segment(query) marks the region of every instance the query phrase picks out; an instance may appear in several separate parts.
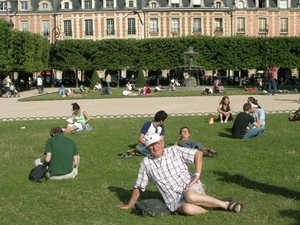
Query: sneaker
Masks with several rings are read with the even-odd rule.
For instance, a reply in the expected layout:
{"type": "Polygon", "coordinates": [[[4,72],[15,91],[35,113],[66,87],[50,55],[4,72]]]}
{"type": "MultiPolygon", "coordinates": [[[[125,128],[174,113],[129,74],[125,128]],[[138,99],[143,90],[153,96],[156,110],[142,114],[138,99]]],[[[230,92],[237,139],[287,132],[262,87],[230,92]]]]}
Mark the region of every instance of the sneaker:
{"type": "Polygon", "coordinates": [[[211,150],[207,150],[203,155],[203,157],[214,157],[212,158],[217,157],[218,153],[215,151],[211,150]]]}
{"type": "Polygon", "coordinates": [[[224,123],[223,122],[221,119],[220,123],[224,123]]]}

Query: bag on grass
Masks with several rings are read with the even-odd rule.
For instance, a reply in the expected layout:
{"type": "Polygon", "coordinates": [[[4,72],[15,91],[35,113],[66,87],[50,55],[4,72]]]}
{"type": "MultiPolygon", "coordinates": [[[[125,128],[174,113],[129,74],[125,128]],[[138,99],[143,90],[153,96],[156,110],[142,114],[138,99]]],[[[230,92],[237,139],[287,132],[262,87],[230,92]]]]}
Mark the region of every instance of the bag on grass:
{"type": "Polygon", "coordinates": [[[139,215],[143,217],[151,217],[164,216],[171,215],[171,213],[168,209],[165,203],[158,199],[145,199],[147,200],[143,200],[136,202],[135,207],[133,210],[133,213],[137,215],[139,215]]]}
{"type": "Polygon", "coordinates": [[[40,181],[44,178],[46,178],[47,181],[46,174],[48,172],[47,168],[43,165],[38,165],[38,166],[32,169],[29,175],[29,179],[32,181],[42,182],[40,181]]]}

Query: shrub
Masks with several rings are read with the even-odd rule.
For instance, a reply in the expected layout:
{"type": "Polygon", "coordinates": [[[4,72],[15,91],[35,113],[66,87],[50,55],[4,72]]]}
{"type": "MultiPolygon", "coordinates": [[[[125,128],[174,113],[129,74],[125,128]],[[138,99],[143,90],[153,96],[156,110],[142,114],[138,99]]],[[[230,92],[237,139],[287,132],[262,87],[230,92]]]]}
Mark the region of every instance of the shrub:
{"type": "Polygon", "coordinates": [[[135,83],[135,86],[138,87],[144,87],[144,86],[146,82],[146,80],[143,73],[142,69],[140,69],[139,68],[138,73],[135,83]]]}

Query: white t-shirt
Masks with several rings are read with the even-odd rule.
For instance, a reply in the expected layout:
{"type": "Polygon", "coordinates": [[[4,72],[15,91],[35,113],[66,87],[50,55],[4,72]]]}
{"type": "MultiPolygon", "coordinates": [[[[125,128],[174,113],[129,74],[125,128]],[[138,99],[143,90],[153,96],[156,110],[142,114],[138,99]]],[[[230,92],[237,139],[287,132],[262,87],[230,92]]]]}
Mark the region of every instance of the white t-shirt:
{"type": "Polygon", "coordinates": [[[132,89],[132,88],[131,84],[126,84],[128,90],[131,91],[132,89]]]}
{"type": "Polygon", "coordinates": [[[129,95],[133,93],[130,91],[124,90],[122,93],[123,96],[128,96],[129,95]]]}
{"type": "Polygon", "coordinates": [[[43,83],[42,78],[38,77],[37,80],[37,85],[43,85],[43,83]]]}

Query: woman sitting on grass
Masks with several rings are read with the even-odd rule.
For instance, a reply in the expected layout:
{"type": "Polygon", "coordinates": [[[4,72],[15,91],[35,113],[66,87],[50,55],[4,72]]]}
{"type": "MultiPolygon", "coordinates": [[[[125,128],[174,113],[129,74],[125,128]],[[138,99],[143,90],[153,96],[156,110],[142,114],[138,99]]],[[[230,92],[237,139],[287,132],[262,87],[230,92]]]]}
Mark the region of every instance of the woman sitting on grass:
{"type": "Polygon", "coordinates": [[[228,96],[224,96],[221,101],[220,100],[219,106],[217,110],[219,113],[219,119],[221,123],[227,123],[229,119],[230,120],[233,120],[232,113],[232,109],[230,105],[229,97],[228,96]]]}
{"type": "Polygon", "coordinates": [[[67,122],[69,123],[65,129],[64,128],[64,132],[80,131],[85,130],[90,130],[92,129],[90,125],[87,123],[90,121],[90,117],[86,111],[80,109],[80,106],[76,103],[72,103],[73,111],[71,118],[67,122]]]}

